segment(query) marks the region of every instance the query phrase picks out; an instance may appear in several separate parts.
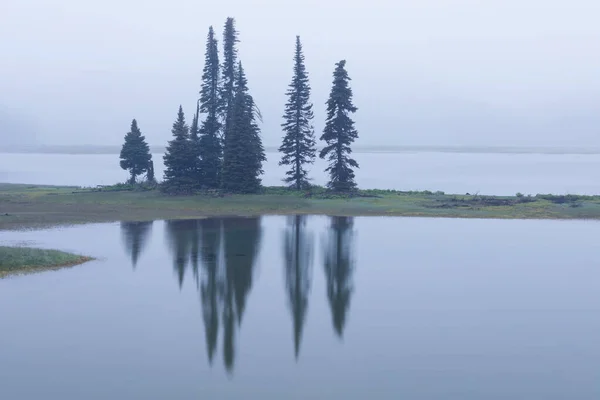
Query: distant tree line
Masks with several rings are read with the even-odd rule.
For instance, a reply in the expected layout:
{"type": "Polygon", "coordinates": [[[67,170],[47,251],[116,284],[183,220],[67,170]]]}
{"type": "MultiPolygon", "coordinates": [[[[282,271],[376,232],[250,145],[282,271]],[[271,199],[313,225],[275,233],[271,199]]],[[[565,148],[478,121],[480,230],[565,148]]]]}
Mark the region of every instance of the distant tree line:
{"type": "MultiPolygon", "coordinates": [[[[220,190],[232,193],[255,193],[260,191],[263,164],[266,160],[259,124],[261,117],[259,109],[249,91],[247,78],[238,55],[237,45],[239,41],[234,18],[228,18],[224,26],[222,57],[221,63],[217,39],[212,25],[208,31],[201,87],[191,125],[187,125],[181,104],[171,130],[172,138],[168,143],[163,159],[165,167],[164,179],[160,186],[163,191],[171,193],[192,193],[204,190],[220,190]]],[[[281,155],[280,165],[288,167],[284,181],[291,189],[302,190],[311,187],[308,166],[314,163],[317,153],[313,119],[313,105],[310,99],[311,90],[300,37],[296,36],[293,76],[288,88],[282,126],[283,138],[279,151],[281,155]]],[[[346,62],[342,60],[336,64],[331,91],[327,103],[327,116],[320,140],[325,143],[318,156],[328,161],[329,190],[348,192],[356,189],[354,170],[360,166],[350,157],[352,144],[359,135],[350,116],[357,111],[352,99],[353,95],[349,84],[350,78],[345,68],[346,62]]],[[[153,161],[148,146],[134,118],[121,152],[121,167],[130,173],[129,183],[136,184],[138,176],[146,174],[146,180],[155,184],[153,161]]]]}

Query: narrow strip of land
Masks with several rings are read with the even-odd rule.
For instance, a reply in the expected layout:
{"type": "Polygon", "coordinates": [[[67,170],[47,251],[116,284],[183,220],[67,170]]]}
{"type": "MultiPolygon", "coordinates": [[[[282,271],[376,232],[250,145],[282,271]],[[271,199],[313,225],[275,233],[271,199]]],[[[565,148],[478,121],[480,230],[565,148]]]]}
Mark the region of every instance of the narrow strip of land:
{"type": "Polygon", "coordinates": [[[10,247],[0,246],[0,279],[12,275],[33,273],[64,268],[81,264],[91,260],[89,257],[53,250],[23,247],[10,247]]]}
{"type": "Polygon", "coordinates": [[[0,230],[19,229],[81,223],[97,222],[192,218],[216,216],[237,216],[303,214],[351,216],[399,216],[475,218],[534,219],[600,219],[600,196],[555,195],[513,196],[452,195],[443,193],[372,190],[361,191],[354,197],[339,196],[320,189],[298,192],[283,188],[266,188],[262,194],[244,195],[225,195],[217,193],[206,193],[188,196],[170,196],[155,190],[129,190],[118,187],[110,187],[102,189],[84,189],[70,187],[0,184],[0,230]]]}

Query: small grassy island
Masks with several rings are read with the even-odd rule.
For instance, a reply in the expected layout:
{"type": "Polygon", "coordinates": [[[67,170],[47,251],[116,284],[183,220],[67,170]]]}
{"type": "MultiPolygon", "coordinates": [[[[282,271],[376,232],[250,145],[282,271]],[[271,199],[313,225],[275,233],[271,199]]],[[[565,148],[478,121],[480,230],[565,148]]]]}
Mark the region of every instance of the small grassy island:
{"type": "Polygon", "coordinates": [[[8,247],[0,246],[0,278],[12,275],[24,273],[31,273],[63,268],[78,265],[91,260],[91,258],[83,256],[59,251],[24,247],[8,247]]]}
{"type": "Polygon", "coordinates": [[[0,184],[0,230],[29,228],[91,222],[130,221],[208,217],[213,216],[244,216],[301,214],[355,216],[398,216],[519,219],[600,219],[600,196],[556,195],[510,196],[453,195],[440,192],[407,192],[387,190],[359,190],[353,193],[339,194],[318,187],[299,191],[278,187],[266,187],[258,194],[227,194],[216,191],[209,191],[188,195],[170,195],[148,186],[138,185],[120,185],[91,189],[69,187],[0,184]]]}

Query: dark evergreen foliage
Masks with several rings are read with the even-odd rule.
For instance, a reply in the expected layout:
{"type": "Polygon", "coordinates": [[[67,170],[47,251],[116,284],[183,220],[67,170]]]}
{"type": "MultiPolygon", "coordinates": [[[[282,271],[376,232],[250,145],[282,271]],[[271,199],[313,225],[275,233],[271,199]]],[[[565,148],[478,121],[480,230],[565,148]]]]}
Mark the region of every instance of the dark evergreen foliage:
{"type": "Polygon", "coordinates": [[[137,121],[133,118],[130,131],[125,136],[125,140],[120,153],[120,165],[122,169],[129,171],[130,175],[129,183],[134,184],[136,181],[136,177],[148,171],[149,164],[151,160],[151,156],[149,147],[141,133],[140,129],[138,128],[137,121]]]}
{"type": "Polygon", "coordinates": [[[320,157],[328,159],[329,165],[326,170],[330,175],[329,188],[338,191],[348,191],[356,189],[355,177],[353,167],[358,168],[358,163],[349,156],[352,152],[350,145],[359,136],[354,126],[354,121],[350,118],[349,113],[355,113],[357,109],[352,102],[352,91],[349,85],[350,78],[345,68],[346,61],[342,60],[336,64],[334,73],[333,85],[327,105],[327,119],[323,134],[320,139],[328,144],[320,151],[320,157]]]}
{"type": "Polygon", "coordinates": [[[220,111],[219,100],[220,102],[220,71],[218,49],[218,44],[212,26],[210,26],[206,45],[205,64],[202,79],[202,85],[200,95],[200,112],[207,114],[200,129],[200,154],[202,174],[202,185],[208,188],[214,189],[219,187],[220,174],[222,159],[222,145],[220,136],[221,122],[219,121],[220,111]]]}
{"type": "Polygon", "coordinates": [[[154,166],[154,164],[152,160],[150,160],[148,166],[146,177],[147,182],[152,184],[156,184],[157,182],[155,175],[154,166]]]}
{"type": "Polygon", "coordinates": [[[197,170],[196,153],[192,145],[189,133],[189,129],[185,121],[185,117],[181,106],[180,105],[177,119],[174,123],[172,128],[173,140],[169,141],[164,157],[165,175],[163,185],[163,190],[170,192],[188,193],[197,188],[197,170]]]}
{"type": "Polygon", "coordinates": [[[196,112],[193,117],[192,124],[190,128],[190,145],[194,160],[193,174],[196,182],[196,186],[199,187],[202,185],[203,178],[203,174],[201,162],[201,139],[199,133],[199,100],[197,104],[196,112]]]}
{"type": "Polygon", "coordinates": [[[256,107],[253,99],[248,90],[247,82],[241,62],[238,67],[238,72],[235,95],[230,117],[230,123],[226,126],[222,180],[222,187],[225,191],[240,193],[248,193],[257,192],[261,187],[262,164],[266,159],[259,128],[255,120],[255,111],[256,107]]]}
{"type": "Polygon", "coordinates": [[[285,121],[282,125],[284,133],[284,138],[279,150],[283,155],[279,165],[287,165],[291,167],[286,173],[287,177],[283,180],[295,189],[300,190],[309,186],[308,172],[303,166],[314,163],[316,153],[314,131],[311,121],[314,117],[310,100],[310,87],[304,61],[304,57],[299,35],[297,36],[294,62],[294,76],[287,92],[288,99],[283,117],[285,121]]]}
{"type": "Polygon", "coordinates": [[[235,90],[237,73],[236,68],[238,63],[237,58],[237,51],[236,44],[239,42],[238,33],[235,27],[235,18],[228,17],[224,26],[223,45],[223,55],[222,78],[221,103],[220,107],[221,111],[221,116],[224,126],[223,136],[227,135],[229,121],[231,117],[232,110],[235,94],[235,90]]]}

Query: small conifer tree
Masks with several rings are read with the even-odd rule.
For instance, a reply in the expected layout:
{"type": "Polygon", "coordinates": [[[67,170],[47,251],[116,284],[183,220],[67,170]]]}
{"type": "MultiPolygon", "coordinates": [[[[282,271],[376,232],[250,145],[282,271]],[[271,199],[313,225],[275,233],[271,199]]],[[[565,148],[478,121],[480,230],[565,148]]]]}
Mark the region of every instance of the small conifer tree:
{"type": "Polygon", "coordinates": [[[186,123],[182,107],[180,105],[177,118],[173,125],[172,130],[173,139],[169,142],[164,156],[163,156],[165,168],[163,190],[170,192],[181,193],[190,193],[197,187],[196,162],[195,152],[190,138],[189,129],[186,123]]]}
{"type": "Polygon", "coordinates": [[[345,68],[346,61],[342,60],[336,64],[334,73],[333,85],[327,105],[327,119],[323,134],[320,139],[326,142],[326,146],[320,151],[320,158],[327,158],[329,165],[326,169],[330,176],[328,187],[336,191],[350,191],[356,189],[355,177],[353,168],[359,168],[358,163],[350,157],[352,150],[350,146],[359,135],[354,126],[354,122],[348,114],[358,111],[352,102],[352,91],[349,85],[350,78],[345,68]]]}
{"type": "Polygon", "coordinates": [[[147,172],[149,164],[151,160],[151,156],[149,147],[141,133],[136,120],[133,118],[131,125],[131,129],[125,136],[124,142],[120,154],[120,165],[122,169],[129,171],[130,175],[128,182],[135,185],[137,176],[147,172]]]}

